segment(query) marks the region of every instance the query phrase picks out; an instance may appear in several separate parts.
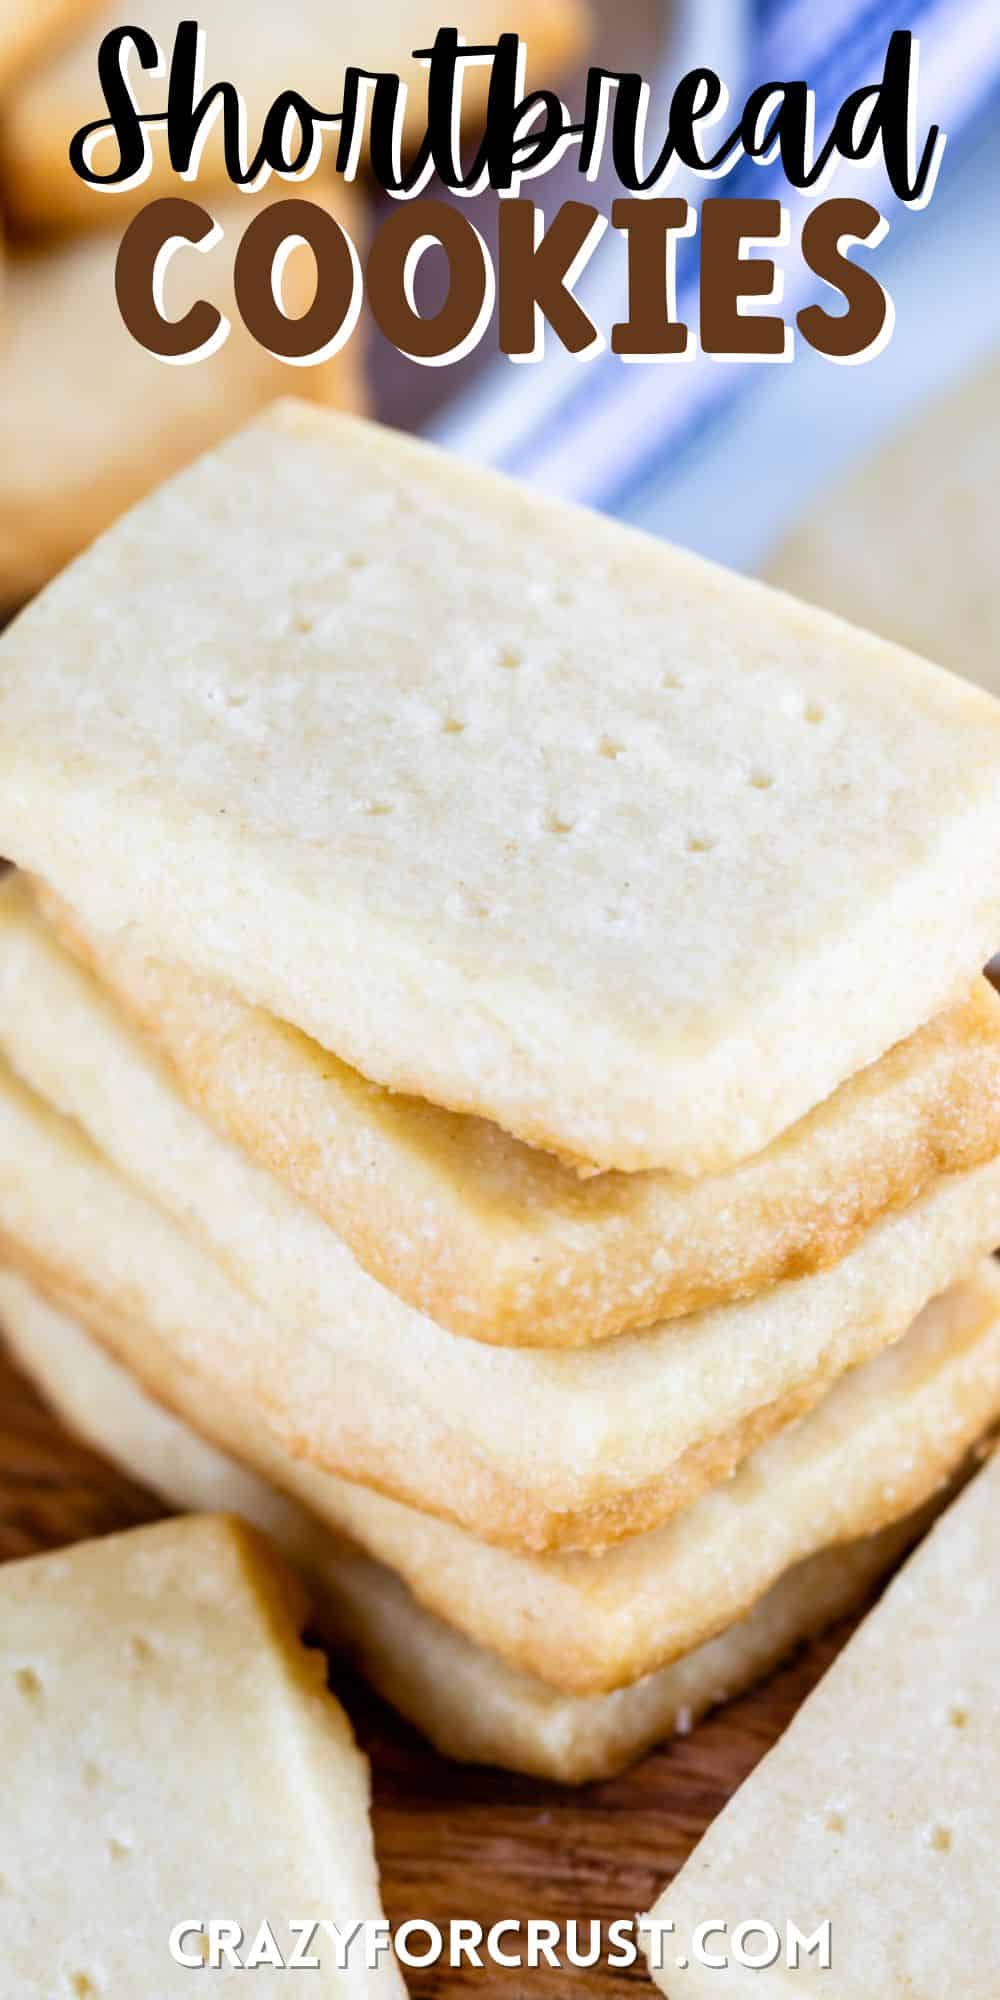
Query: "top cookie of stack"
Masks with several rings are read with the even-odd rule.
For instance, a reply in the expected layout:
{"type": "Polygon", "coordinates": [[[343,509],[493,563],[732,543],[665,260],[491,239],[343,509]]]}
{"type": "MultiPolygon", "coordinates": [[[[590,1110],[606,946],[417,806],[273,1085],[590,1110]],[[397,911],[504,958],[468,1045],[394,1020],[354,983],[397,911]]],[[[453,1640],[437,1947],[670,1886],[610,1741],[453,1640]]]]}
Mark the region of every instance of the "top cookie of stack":
{"type": "MultiPolygon", "coordinates": [[[[913,1193],[912,1163],[892,1159],[896,1130],[885,1095],[926,1088],[942,1039],[1000,932],[1000,710],[988,697],[875,639],[621,528],[536,500],[414,443],[292,404],[281,405],[132,514],[19,620],[0,690],[0,841],[46,878],[94,932],[106,936],[168,1039],[275,1164],[317,1181],[356,1183],[330,1197],[358,1252],[411,1297],[420,1286],[403,1250],[371,1247],[385,1190],[403,1182],[415,1211],[457,1215],[468,1198],[464,1233],[501,1261],[538,1269],[547,1344],[584,1338],[577,1291],[551,1277],[552,1258],[621,1266],[594,1301],[594,1334],[754,1289],[787,1270],[835,1256],[886,1202],[913,1193]],[[691,1236],[735,1201],[757,1240],[735,1242],[714,1279],[699,1268],[691,1236]],[[256,1102],[248,1103],[239,1057],[253,1059],[256,1102]],[[662,1268],[664,1240],[676,1239],[677,1282],[662,1268]],[[275,1162],[284,1109],[290,1144],[275,1162]],[[358,1153],[375,1161],[362,1189],[358,1153]]],[[[480,1277],[494,1295],[498,1276],[458,1267],[430,1304],[475,1334],[480,1277]]]]}

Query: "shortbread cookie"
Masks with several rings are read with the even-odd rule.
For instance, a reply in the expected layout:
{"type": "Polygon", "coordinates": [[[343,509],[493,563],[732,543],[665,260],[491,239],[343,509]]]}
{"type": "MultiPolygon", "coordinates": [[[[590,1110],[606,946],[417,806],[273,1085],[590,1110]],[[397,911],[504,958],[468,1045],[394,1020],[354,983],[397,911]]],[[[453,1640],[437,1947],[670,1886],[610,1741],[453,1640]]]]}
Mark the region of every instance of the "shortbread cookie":
{"type": "MultiPolygon", "coordinates": [[[[256,1532],[234,1520],[206,1516],[139,1529],[0,1569],[0,1717],[4,1770],[0,1865],[4,1889],[4,1966],[8,1992],[22,2000],[107,1994],[188,1995],[192,1974],[170,1956],[170,1936],[180,1924],[226,1915],[242,1925],[249,1947],[265,1917],[275,1926],[320,1914],[344,1925],[382,1918],[368,1815],[369,1777],[344,1714],[326,1690],[323,1655],[303,1649],[298,1635],[307,1611],[300,1590],[256,1532]]],[[[391,1957],[369,1972],[363,1960],[338,1971],[331,1937],[315,1942],[330,1995],[401,1996],[405,1990],[391,1957]]],[[[255,1975],[254,1992],[286,1993],[287,1978],[264,1965],[255,1975]]]]}
{"type": "Polygon", "coordinates": [[[907,424],[905,429],[837,487],[788,538],[769,566],[773,582],[944,662],[995,692],[1000,688],[1000,663],[997,652],[997,584],[996,471],[1000,449],[1000,357],[907,424]]]}
{"type": "MultiPolygon", "coordinates": [[[[598,1175],[586,1178],[488,1124],[375,1086],[285,1023],[186,971],[151,961],[134,926],[109,936],[86,933],[68,906],[39,884],[40,906],[61,939],[92,968],[169,1061],[177,1083],[216,1127],[282,1179],[340,1234],[368,1272],[409,1303],[459,1334],[502,1345],[576,1346],[732,1299],[837,1262],[881,1213],[906,1205],[939,1174],[976,1166],[1000,1147],[1000,997],[980,978],[970,996],[871,1065],[754,1159],[721,1175],[689,1181],[664,1173],[598,1175]]],[[[0,932],[12,949],[2,975],[9,983],[51,954],[36,926],[29,932],[24,890],[10,885],[0,899],[0,932]]]]}
{"type": "Polygon", "coordinates": [[[56,53],[71,34],[84,35],[100,16],[101,0],[0,0],[0,89],[6,92],[29,64],[41,58],[57,59],[56,53]]]}
{"type": "Polygon", "coordinates": [[[899,1338],[924,1304],[1000,1240],[1000,1161],[941,1179],[905,1211],[874,1224],[859,1248],[828,1273],[779,1285],[758,1298],[569,1354],[490,1348],[449,1334],[402,1304],[366,1275],[326,1225],[276,1181],[214,1135],[179,1097],[93,986],[81,1006],[87,976],[66,960],[66,1000],[54,1036],[26,1034],[16,1017],[4,1025],[2,1042],[42,1096],[0,1072],[0,1235],[8,1260],[33,1275],[122,1350],[136,1321],[158,1330],[177,1364],[195,1371],[208,1393],[242,1411],[293,1455],[468,1527],[481,1538],[529,1549],[602,1546],[654,1526],[720,1480],[765,1439],[814,1404],[838,1375],[899,1338]]]}
{"type": "MultiPolygon", "coordinates": [[[[168,64],[179,22],[195,17],[203,29],[205,86],[222,79],[236,83],[245,100],[250,151],[258,147],[265,116],[280,91],[293,87],[323,111],[339,113],[344,101],[344,76],[348,66],[399,73],[408,84],[408,128],[415,137],[426,129],[426,71],[412,53],[430,46],[439,25],[456,27],[470,44],[492,44],[502,32],[516,29],[527,46],[530,76],[535,84],[552,85],[584,44],[587,28],[585,0],[520,0],[515,19],[499,0],[455,0],[446,9],[427,0],[376,0],[365,8],[329,5],[329,0],[295,0],[295,5],[248,10],[242,0],[205,0],[194,16],[175,0],[149,0],[128,14],[105,3],[54,60],[38,65],[6,103],[1,147],[5,192],[15,214],[31,224],[89,226],[123,218],[143,203],[171,190],[172,177],[163,129],[153,133],[153,174],[133,189],[108,196],[90,187],[73,172],[67,154],[74,132],[107,114],[97,78],[97,50],[106,32],[127,22],[150,31],[168,64]]],[[[207,198],[228,179],[219,126],[210,130],[193,191],[207,198]]],[[[166,80],[143,71],[133,57],[127,72],[140,111],[163,111],[166,101],[166,80]]],[[[466,68],[462,102],[470,124],[482,117],[490,71],[474,63],[466,68]]],[[[93,164],[98,173],[111,171],[118,160],[113,136],[95,146],[93,164]]],[[[336,153],[336,131],[325,134],[329,157],[336,153]]]]}
{"type": "MultiPolygon", "coordinates": [[[[271,356],[242,326],[231,296],[232,260],[248,220],[267,197],[227,202],[217,212],[225,237],[208,253],[178,252],[166,272],[165,311],[178,318],[200,297],[210,297],[231,321],[230,334],[221,349],[195,366],[170,366],[144,350],[126,330],[115,300],[114,274],[119,232],[13,253],[6,272],[3,343],[0,358],[0,610],[9,610],[26,598],[155,484],[184,465],[294,381],[302,392],[358,409],[363,398],[360,338],[356,335],[339,355],[313,369],[294,369],[271,356]]],[[[300,247],[288,260],[284,285],[288,311],[301,314],[312,297],[316,269],[309,253],[300,247]]],[[[346,204],[340,210],[346,223],[355,211],[346,204]]]]}
{"type": "Polygon", "coordinates": [[[633,1681],[702,1644],[743,1614],[786,1569],[826,1545],[870,1534],[917,1507],[948,1477],[987,1423],[1000,1414],[1000,1279],[990,1266],[928,1307],[897,1346],[848,1374],[812,1412],[755,1452],[734,1474],[665,1525],[600,1554],[528,1555],[495,1548],[456,1528],[365,1488],[323,1473],[279,1449],[254,1416],[230,1399],[224,1403],[154,1325],[116,1321],[111,1343],[132,1374],[204,1437],[306,1507],[324,1526],[398,1572],[421,1604],[515,1666],[572,1693],[606,1692],[633,1681]]]}
{"type": "Polygon", "coordinates": [[[233,986],[379,1082],[488,1117],[531,1142],[607,1167],[716,1171],[760,1149],[856,1071],[963,994],[1000,937],[1000,708],[986,695],[870,638],[612,522],[547,501],[408,438],[286,402],[132,511],[0,640],[0,851],[42,874],[98,930],[141,920],[152,951],[233,986]]]}
{"type": "Polygon", "coordinates": [[[133,1378],[75,1323],[46,1304],[23,1279],[5,1271],[0,1274],[0,1317],[19,1360],[63,1419],[132,1477],[141,1479],[175,1507],[230,1509],[265,1529],[307,1575],[330,1644],[350,1653],[372,1684],[447,1755],[465,1761],[496,1763],[537,1776],[574,1784],[614,1774],[676,1728],[688,1729],[707,1709],[742,1692],[800,1642],[854,1607],[921,1529],[926,1511],[872,1537],[823,1553],[789,1571],[745,1618],[680,1661],[614,1694],[587,1698],[564,1694],[529,1674],[514,1671],[492,1652],[470,1641],[421,1606],[391,1571],[361,1555],[297,1505],[206,1443],[145,1395],[133,1378]]]}
{"type": "MultiPolygon", "coordinates": [[[[853,2000],[995,1999],[1000,1958],[1000,1917],[994,1864],[1000,1838],[1000,1459],[993,1460],[946,1514],[793,1720],[788,1732],[723,1810],[653,1914],[676,1925],[657,1984],[671,1996],[757,1995],[772,2000],[799,1992],[853,2000]],[[675,1972],[676,1952],[704,1920],[733,1929],[748,1917],[773,1925],[782,1949],[771,1969],[752,1972],[734,1962],[675,1972]],[[791,1971],[784,1952],[790,1920],[807,1935],[829,1922],[832,1969],[823,1970],[817,1953],[791,1971]]],[[[769,1941],[758,1933],[749,1948],[760,1953],[769,1941]]]]}

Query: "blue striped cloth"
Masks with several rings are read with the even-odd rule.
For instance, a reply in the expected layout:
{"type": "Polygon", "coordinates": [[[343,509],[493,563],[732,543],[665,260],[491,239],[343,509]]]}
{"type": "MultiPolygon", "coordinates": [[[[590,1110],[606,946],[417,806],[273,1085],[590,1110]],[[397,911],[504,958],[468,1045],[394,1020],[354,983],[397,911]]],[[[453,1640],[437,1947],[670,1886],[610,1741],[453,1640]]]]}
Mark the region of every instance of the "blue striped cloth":
{"type": "MultiPolygon", "coordinates": [[[[586,364],[572,359],[550,342],[543,361],[518,368],[500,360],[490,365],[437,426],[434,433],[455,450],[527,479],[544,490],[614,511],[630,511],[646,487],[700,430],[767,371],[763,363],[720,363],[698,352],[678,364],[624,363],[608,350],[586,364]]],[[[942,185],[957,145],[1000,85],[1000,0],[911,0],[907,10],[890,0],[759,0],[747,12],[741,75],[724,74],[736,106],[759,81],[803,76],[816,91],[816,134],[825,135],[841,102],[854,89],[878,81],[892,29],[908,27],[920,41],[918,113],[919,139],[934,122],[948,135],[940,177],[942,185]]],[[[672,183],[670,189],[696,201],[705,192],[779,197],[790,210],[793,247],[810,199],[789,188],[778,162],[768,167],[744,160],[723,181],[672,183]]],[[[624,310],[624,250],[608,231],[577,293],[604,333],[624,310]]],[[[881,167],[840,166],[821,193],[859,193],[880,208],[892,226],[902,216],[881,167]]],[[[797,306],[817,295],[817,283],[790,252],[775,252],[786,269],[781,311],[791,325],[797,306]]],[[[697,243],[680,245],[678,264],[678,313],[697,332],[697,243]]],[[[544,206],[544,180],[530,190],[544,206]]],[[[912,215],[906,226],[920,227],[920,215],[912,215]]]]}

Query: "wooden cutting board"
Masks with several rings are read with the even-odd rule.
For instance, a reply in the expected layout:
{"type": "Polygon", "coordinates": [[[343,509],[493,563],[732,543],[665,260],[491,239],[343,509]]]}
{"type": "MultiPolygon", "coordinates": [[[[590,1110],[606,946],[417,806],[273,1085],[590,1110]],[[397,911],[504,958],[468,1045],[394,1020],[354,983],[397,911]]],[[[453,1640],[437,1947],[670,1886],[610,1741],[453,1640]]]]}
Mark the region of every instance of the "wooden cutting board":
{"type": "MultiPolygon", "coordinates": [[[[851,1628],[844,1624],[829,1639],[804,1649],[793,1663],[758,1692],[724,1709],[617,1780],[573,1792],[493,1771],[452,1766],[339,1667],[333,1681],[373,1762],[375,1834],[387,1914],[394,1927],[417,1915],[441,1924],[462,1916],[489,1926],[502,1918],[578,1919],[584,1941],[589,1918],[609,1922],[647,1909],[727,1799],[779,1734],[851,1628]]],[[[149,1521],[163,1511],[153,1499],[64,1432],[0,1352],[0,1560],[33,1554],[74,1540],[149,1521]]],[[[568,2000],[568,1996],[615,2000],[653,1989],[643,1968],[516,1971],[487,1965],[482,1969],[440,1967],[406,1974],[412,2000],[521,2000],[568,2000]]]]}

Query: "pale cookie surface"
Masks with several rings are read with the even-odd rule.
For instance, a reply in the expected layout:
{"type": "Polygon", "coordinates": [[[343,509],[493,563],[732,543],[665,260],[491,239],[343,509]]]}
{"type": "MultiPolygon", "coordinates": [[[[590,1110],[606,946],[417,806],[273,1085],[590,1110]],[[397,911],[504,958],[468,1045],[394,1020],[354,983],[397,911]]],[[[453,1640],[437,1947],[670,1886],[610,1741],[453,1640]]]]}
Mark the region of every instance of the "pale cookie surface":
{"type": "MultiPolygon", "coordinates": [[[[18,2000],[52,2000],[56,1993],[109,1997],[188,1995],[192,1974],[170,1958],[173,1927],[199,1914],[231,1916],[253,1940],[265,1916],[276,1927],[319,1911],[345,1923],[382,1916],[368,1817],[369,1773],[342,1711],[325,1689],[325,1661],[298,1640],[306,1602],[265,1543],[239,1522],[208,1515],[106,1538],[0,1569],[0,1733],[3,1739],[4,1805],[0,1826],[5,1975],[18,2000]]],[[[324,1993],[397,1997],[405,1991],[393,1964],[335,1970],[332,1941],[323,1944],[324,1993]]],[[[284,1993],[287,1977],[266,1968],[255,1974],[255,1992],[284,1993]]],[[[215,1976],[233,1988],[241,1984],[234,1967],[215,1976]]]]}
{"type": "Polygon", "coordinates": [[[943,2000],[995,2000],[1000,1944],[995,1858],[1000,1840],[1000,1459],[994,1459],[946,1514],[793,1720],[790,1729],[720,1815],[654,1912],[677,1925],[656,1983],[675,2000],[752,1995],[767,2000],[800,1992],[836,1995],[836,2000],[943,2000]],[[690,1939],[698,1922],[709,1918],[733,1925],[750,1916],[770,1921],[784,1939],[790,1919],[807,1932],[830,1920],[833,1970],[823,1972],[814,1956],[793,1971],[778,1962],[772,1971],[694,1966],[683,1975],[672,1971],[675,1940],[690,1939]]]}
{"type": "MultiPolygon", "coordinates": [[[[166,274],[164,310],[177,319],[201,297],[209,297],[232,323],[225,345],[195,366],[169,366],[148,352],[127,331],[116,303],[114,274],[121,229],[10,254],[6,270],[0,360],[0,611],[12,610],[145,494],[289,387],[355,411],[363,406],[360,335],[353,338],[341,354],[313,369],[292,369],[267,352],[244,328],[232,300],[232,261],[247,224],[271,196],[221,203],[216,214],[225,236],[203,256],[193,252],[173,258],[166,274]]],[[[283,293],[289,314],[299,315],[311,301],[315,280],[310,253],[299,247],[288,259],[283,293]]],[[[335,213],[351,228],[355,210],[350,198],[338,195],[335,213]]],[[[174,192],[191,193],[179,182],[174,192]]]]}
{"type": "Polygon", "coordinates": [[[1000,556],[995,499],[1000,436],[1000,357],[914,420],[826,498],[784,544],[768,567],[771,581],[941,661],[995,692],[1000,691],[1000,666],[997,655],[997,578],[1000,556]]]}
{"type": "Polygon", "coordinates": [[[0,1071],[0,1235],[10,1260],[35,1275],[121,1350],[137,1323],[154,1328],[177,1364],[195,1371],[225,1408],[230,1403],[295,1455],[467,1527],[482,1538],[532,1550],[558,1546],[598,1548],[657,1524],[723,1478],[763,1440],[815,1403],[840,1374],[899,1338],[920,1309],[1000,1240],[1000,1161],[941,1179],[905,1211],[877,1222],[857,1249],[830,1272],[780,1285],[756,1299],[571,1353],[499,1349],[457,1338],[406,1307],[366,1275],[326,1225],[276,1181],[218,1138],[178,1096],[85,973],[64,959],[60,1000],[7,1016],[2,1041],[35,1089],[0,1071]]]}
{"type": "Polygon", "coordinates": [[[101,0],[0,0],[0,87],[6,91],[29,63],[61,48],[68,35],[99,18],[101,0]]]}
{"type": "MultiPolygon", "coordinates": [[[[495,42],[499,34],[516,28],[529,49],[529,75],[538,86],[557,83],[559,69],[581,51],[588,30],[584,0],[520,0],[515,20],[500,0],[450,0],[448,7],[425,0],[372,0],[363,8],[320,0],[296,0],[293,6],[248,8],[243,0],[204,0],[195,17],[175,0],[148,0],[125,15],[113,5],[93,9],[84,29],[52,61],[39,64],[4,107],[3,166],[11,206],[24,221],[92,226],[103,222],[110,197],[94,191],[74,174],[66,154],[75,131],[106,114],[97,76],[97,52],[104,34],[126,22],[150,31],[168,63],[179,22],[196,17],[205,34],[204,85],[225,79],[236,84],[246,102],[249,150],[256,151],[267,111],[281,90],[292,87],[326,113],[339,112],[344,100],[344,75],[348,65],[400,74],[410,90],[407,107],[410,131],[419,135],[426,123],[426,72],[411,52],[431,45],[439,25],[455,26],[471,44],[495,42]]],[[[172,177],[163,132],[153,134],[153,172],[143,183],[112,197],[117,218],[171,189],[172,177]]],[[[228,179],[218,125],[211,129],[200,161],[195,192],[209,193],[228,179]]],[[[166,100],[166,82],[143,71],[133,56],[127,70],[141,112],[163,111],[166,100]]],[[[482,115],[490,70],[474,63],[466,69],[462,103],[471,124],[482,115]]],[[[99,174],[112,171],[118,160],[113,136],[95,145],[92,164],[99,174]]],[[[336,149],[336,134],[326,133],[327,146],[336,149]]]]}
{"type": "Polygon", "coordinates": [[[196,1509],[226,1507],[263,1528],[307,1575],[326,1635],[335,1648],[347,1652],[380,1692],[449,1757],[501,1766],[566,1783],[582,1783],[618,1772],[662,1738],[692,1725],[708,1708],[736,1696],[772,1669],[791,1648],[854,1608],[919,1531],[927,1512],[870,1537],[812,1558],[784,1575],[748,1616],[671,1666],[611,1695],[584,1698],[559,1692],[534,1676],[516,1671],[423,1608],[391,1571],[354,1551],[307,1512],[205,1442],[167,1413],[73,1321],[54,1311],[22,1278],[0,1271],[0,1316],[18,1359],[65,1421],[130,1475],[152,1486],[171,1505],[196,1509]]]}
{"type": "MultiPolygon", "coordinates": [[[[1000,1145],[1000,999],[987,982],[848,1082],[760,1155],[724,1174],[688,1181],[665,1173],[580,1175],[490,1124],[375,1086],[285,1023],[182,968],[152,961],[135,927],[108,936],[85,932],[65,904],[39,884],[45,919],[101,979],[168,1060],[178,1085],[218,1129],[276,1174],[338,1232],[367,1271],[408,1303],[459,1334],[502,1345],[576,1346],[757,1291],[837,1262],[882,1212],[904,1206],[939,1174],[975,1166],[1000,1145]]],[[[16,914],[22,942],[29,919],[21,887],[0,896],[0,923],[16,914]]]]}
{"type": "Polygon", "coordinates": [[[287,402],[128,515],[18,620],[0,644],[0,849],[45,876],[96,929],[140,919],[153,950],[230,984],[379,1081],[492,1119],[530,1141],[603,1166],[712,1171],[758,1150],[844,1080],[964,992],[1000,937],[1000,708],[987,695],[829,619],[615,524],[552,503],[380,428],[287,402]]]}
{"type": "MultiPolygon", "coordinates": [[[[944,1480],[1000,1406],[1000,1279],[989,1261],[976,1278],[933,1303],[896,1346],[846,1375],[811,1413],[757,1450],[734,1475],[678,1513],[666,1526],[624,1542],[602,1555],[531,1555],[501,1549],[373,1490],[324,1473],[279,1448],[252,1408],[214,1393],[214,1383],[179,1349],[157,1300],[152,1319],[136,1311],[116,1321],[112,1345],[134,1373],[201,1434],[307,1505],[316,1517],[398,1571],[423,1604],[517,1666],[580,1694],[615,1688],[690,1650],[739,1616],[787,1567],[828,1543],[869,1534],[918,1505],[944,1480]]],[[[67,1006],[58,950],[30,923],[5,929],[0,992],[0,1043],[38,1084],[67,1104],[65,1055],[108,1096],[114,1067],[81,1013],[67,1006]]],[[[194,1187],[175,1133],[149,1120],[139,1071],[121,1100],[140,1145],[121,1164],[140,1175],[143,1148],[175,1156],[194,1187]]],[[[62,960],[69,989],[83,986],[82,974],[62,960]]],[[[78,1091],[71,1099],[89,1124],[94,1115],[78,1091]]]]}

